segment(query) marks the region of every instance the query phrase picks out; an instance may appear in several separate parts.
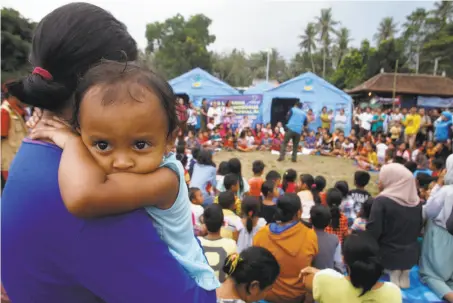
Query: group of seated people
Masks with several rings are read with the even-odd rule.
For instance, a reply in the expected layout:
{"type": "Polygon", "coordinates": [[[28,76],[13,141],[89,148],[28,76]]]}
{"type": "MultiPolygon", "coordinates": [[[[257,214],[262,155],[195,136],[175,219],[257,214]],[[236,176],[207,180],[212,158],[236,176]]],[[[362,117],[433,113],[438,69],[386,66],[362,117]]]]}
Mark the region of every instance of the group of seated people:
{"type": "Polygon", "coordinates": [[[218,302],[332,302],[402,302],[402,293],[399,288],[406,289],[410,287],[409,271],[416,265],[420,265],[420,277],[438,297],[453,302],[453,222],[452,208],[453,202],[453,155],[446,162],[438,160],[437,177],[431,177],[429,184],[422,183],[413,174],[421,175],[427,172],[397,163],[383,164],[379,177],[380,194],[374,197],[365,189],[371,178],[368,172],[360,170],[355,173],[355,189],[350,189],[347,181],[338,181],[326,191],[326,179],[322,176],[299,174],[291,168],[282,174],[272,169],[265,174],[265,164],[259,160],[253,162],[253,177],[247,181],[242,175],[240,159],[234,158],[219,164],[217,171],[214,163],[196,157],[185,163],[193,178],[188,183],[192,206],[194,231],[203,246],[206,258],[223,285],[217,290],[218,302]],[[213,174],[217,174],[207,187],[199,182],[196,174],[202,171],[207,164],[213,174]],[[389,273],[390,282],[379,282],[384,273],[389,273]],[[420,237],[423,241],[420,249],[420,237]]]}

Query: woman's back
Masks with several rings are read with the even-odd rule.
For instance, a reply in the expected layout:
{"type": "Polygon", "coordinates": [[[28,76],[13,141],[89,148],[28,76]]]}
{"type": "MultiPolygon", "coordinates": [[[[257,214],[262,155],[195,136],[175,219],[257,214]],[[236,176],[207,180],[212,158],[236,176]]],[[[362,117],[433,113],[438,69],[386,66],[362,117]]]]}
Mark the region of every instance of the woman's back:
{"type": "Polygon", "coordinates": [[[412,207],[405,207],[384,196],[378,196],[374,201],[369,221],[367,225],[367,229],[375,238],[379,242],[382,258],[382,263],[386,269],[402,268],[409,269],[418,262],[419,246],[417,241],[422,227],[422,204],[412,207]]]}
{"type": "Polygon", "coordinates": [[[394,284],[386,282],[360,296],[362,290],[354,287],[348,279],[341,274],[331,269],[325,269],[316,274],[313,281],[313,298],[319,303],[355,303],[368,302],[397,303],[402,302],[402,297],[400,289],[394,284]]]}
{"type": "Polygon", "coordinates": [[[2,281],[8,294],[13,302],[75,302],[99,302],[99,299],[106,302],[149,302],[151,293],[158,301],[177,302],[215,302],[215,293],[202,290],[186,274],[178,263],[169,253],[167,245],[160,239],[147,213],[143,209],[121,215],[88,220],[79,219],[71,215],[66,209],[60,195],[58,181],[58,169],[62,151],[54,145],[40,142],[24,141],[11,168],[10,177],[3,193],[2,204],[2,281]],[[175,284],[184,286],[179,292],[173,288],[175,284]],[[130,247],[134,247],[134,255],[130,256],[130,247]],[[161,279],[165,275],[172,279],[161,279]]]}

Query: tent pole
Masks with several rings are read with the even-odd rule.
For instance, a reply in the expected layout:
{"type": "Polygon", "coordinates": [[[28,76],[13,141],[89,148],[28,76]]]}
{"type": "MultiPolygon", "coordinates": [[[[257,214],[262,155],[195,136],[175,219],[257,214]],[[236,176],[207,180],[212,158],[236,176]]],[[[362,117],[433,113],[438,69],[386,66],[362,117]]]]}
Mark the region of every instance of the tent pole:
{"type": "Polygon", "coordinates": [[[397,70],[398,68],[398,58],[396,61],[394,75],[393,87],[392,98],[392,103],[393,105],[392,107],[394,110],[395,106],[396,89],[397,70]]]}

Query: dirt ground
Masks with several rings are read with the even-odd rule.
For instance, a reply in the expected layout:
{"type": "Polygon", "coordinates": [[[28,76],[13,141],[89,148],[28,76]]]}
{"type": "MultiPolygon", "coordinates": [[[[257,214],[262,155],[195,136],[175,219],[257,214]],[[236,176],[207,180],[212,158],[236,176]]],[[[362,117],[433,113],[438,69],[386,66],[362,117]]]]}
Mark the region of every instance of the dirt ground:
{"type": "MultiPolygon", "coordinates": [[[[252,163],[256,160],[262,160],[266,166],[264,174],[271,170],[276,170],[282,174],[289,168],[295,169],[299,175],[305,173],[311,174],[315,177],[321,175],[325,177],[327,181],[326,189],[333,187],[336,181],[343,180],[347,181],[351,189],[354,188],[354,172],[359,168],[350,160],[341,158],[317,156],[306,156],[308,155],[298,156],[298,163],[291,162],[289,156],[282,162],[277,162],[278,155],[273,155],[269,152],[249,152],[251,153],[221,151],[214,155],[214,162],[218,165],[223,161],[227,161],[232,158],[236,157],[240,159],[242,164],[242,172],[247,179],[252,177],[252,163]]],[[[371,179],[366,189],[373,195],[377,194],[377,173],[371,173],[371,179]]]]}

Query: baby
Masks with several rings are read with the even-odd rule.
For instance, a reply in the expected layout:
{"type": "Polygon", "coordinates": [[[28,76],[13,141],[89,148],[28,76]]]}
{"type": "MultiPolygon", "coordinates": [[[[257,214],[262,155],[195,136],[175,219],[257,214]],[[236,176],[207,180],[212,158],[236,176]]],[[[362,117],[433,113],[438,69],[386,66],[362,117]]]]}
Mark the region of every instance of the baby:
{"type": "Polygon", "coordinates": [[[62,122],[54,120],[44,121],[46,127],[33,129],[31,139],[49,139],[63,149],[59,172],[60,191],[66,206],[71,213],[80,217],[108,216],[144,207],[150,215],[161,238],[167,243],[172,254],[199,285],[206,290],[213,290],[220,286],[214,272],[208,264],[201,248],[194,236],[188,190],[184,180],[184,169],[171,151],[178,128],[178,121],[175,108],[175,97],[171,88],[164,79],[152,72],[131,63],[127,64],[109,61],[105,61],[87,72],[81,81],[75,95],[75,103],[74,126],[78,133],[73,132],[69,126],[62,122]]]}

